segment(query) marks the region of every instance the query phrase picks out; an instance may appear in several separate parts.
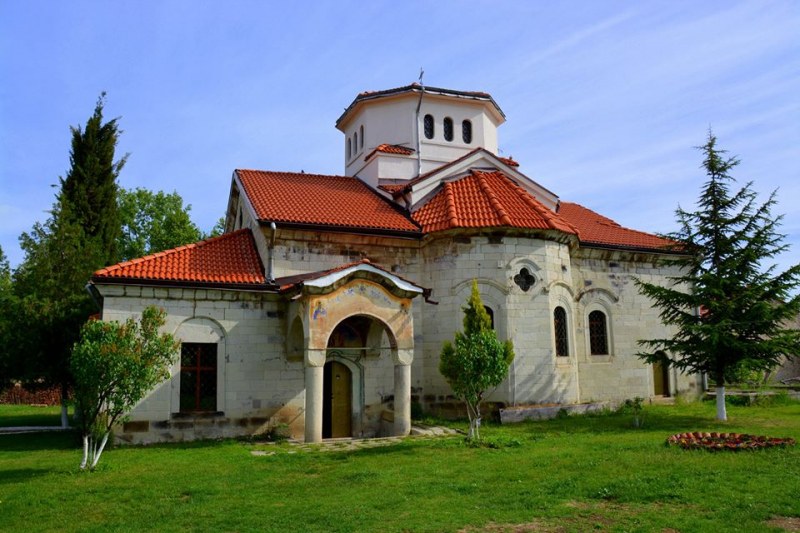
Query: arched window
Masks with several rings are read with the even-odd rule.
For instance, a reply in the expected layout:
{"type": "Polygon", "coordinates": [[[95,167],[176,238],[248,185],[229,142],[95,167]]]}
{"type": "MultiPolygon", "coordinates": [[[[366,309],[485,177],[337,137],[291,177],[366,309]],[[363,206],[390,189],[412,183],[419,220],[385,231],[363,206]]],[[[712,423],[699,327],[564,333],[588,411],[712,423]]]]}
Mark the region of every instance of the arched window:
{"type": "Polygon", "coordinates": [[[364,127],[362,124],[360,127],[360,148],[363,148],[364,144],[364,127]]]}
{"type": "Polygon", "coordinates": [[[432,139],[434,136],[434,120],[432,115],[428,114],[424,116],[424,134],[427,139],[432,139]]]}
{"type": "Polygon", "coordinates": [[[353,144],[354,152],[357,153],[358,151],[358,145],[359,147],[358,141],[359,137],[358,136],[358,132],[356,132],[355,134],[354,132],[353,144]]]}
{"type": "Polygon", "coordinates": [[[491,325],[491,327],[494,331],[495,328],[494,311],[489,307],[485,305],[484,306],[485,310],[489,316],[491,325]]]}
{"type": "Polygon", "coordinates": [[[472,142],[472,123],[468,120],[463,120],[462,123],[462,138],[464,143],[469,144],[472,142]]]}
{"type": "Polygon", "coordinates": [[[347,160],[350,160],[352,153],[352,148],[351,141],[348,137],[347,142],[347,160]]]}
{"type": "Polygon", "coordinates": [[[601,311],[596,310],[589,313],[589,330],[590,352],[593,355],[605,355],[609,354],[608,345],[608,331],[606,314],[601,311]]]}
{"type": "Polygon", "coordinates": [[[453,120],[449,117],[445,117],[443,124],[443,134],[446,141],[451,142],[453,139],[453,120]]]}
{"type": "Polygon", "coordinates": [[[567,317],[565,309],[563,307],[559,306],[554,309],[553,316],[555,340],[556,355],[560,357],[565,357],[569,356],[567,317]]]}

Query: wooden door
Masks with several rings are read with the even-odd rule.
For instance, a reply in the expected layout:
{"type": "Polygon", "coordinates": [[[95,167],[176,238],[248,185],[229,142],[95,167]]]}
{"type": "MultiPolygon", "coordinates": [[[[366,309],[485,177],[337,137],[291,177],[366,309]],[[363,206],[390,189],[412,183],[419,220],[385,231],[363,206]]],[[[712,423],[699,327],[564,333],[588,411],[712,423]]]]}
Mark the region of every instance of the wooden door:
{"type": "Polygon", "coordinates": [[[669,385],[667,369],[662,363],[659,362],[653,363],[654,395],[659,396],[669,396],[669,385]]]}
{"type": "Polygon", "coordinates": [[[330,361],[325,364],[324,371],[323,397],[324,401],[323,408],[323,438],[352,437],[352,374],[347,366],[337,361],[330,361]]]}

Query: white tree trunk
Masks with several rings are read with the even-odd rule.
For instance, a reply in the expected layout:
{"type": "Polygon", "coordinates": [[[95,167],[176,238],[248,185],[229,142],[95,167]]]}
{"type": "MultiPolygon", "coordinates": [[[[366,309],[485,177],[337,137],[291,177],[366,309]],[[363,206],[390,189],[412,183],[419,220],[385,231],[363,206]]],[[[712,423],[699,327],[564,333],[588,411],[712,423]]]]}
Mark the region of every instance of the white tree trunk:
{"type": "Polygon", "coordinates": [[[716,386],[716,398],[717,416],[717,420],[722,421],[727,421],[727,416],[725,398],[725,386],[716,386]]]}
{"type": "Polygon", "coordinates": [[[68,407],[65,399],[62,399],[61,406],[61,428],[65,428],[69,427],[68,411],[68,407]]]}
{"type": "Polygon", "coordinates": [[[90,442],[90,437],[87,435],[83,435],[83,457],[82,461],[80,465],[80,469],[82,470],[86,468],[88,462],[88,458],[90,442]]]}
{"type": "Polygon", "coordinates": [[[91,470],[94,470],[107,443],[110,431],[106,431],[103,436],[102,440],[98,449],[96,449],[92,463],[90,467],[91,470]]]}

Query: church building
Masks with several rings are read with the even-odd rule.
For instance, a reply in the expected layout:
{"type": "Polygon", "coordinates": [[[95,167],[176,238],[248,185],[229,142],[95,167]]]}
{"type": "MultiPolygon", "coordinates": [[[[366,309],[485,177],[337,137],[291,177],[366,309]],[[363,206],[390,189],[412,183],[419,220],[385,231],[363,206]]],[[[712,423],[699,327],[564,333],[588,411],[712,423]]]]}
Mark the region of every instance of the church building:
{"type": "Polygon", "coordinates": [[[625,227],[581,205],[563,200],[556,193],[522,173],[519,162],[498,155],[498,129],[507,118],[490,94],[413,85],[358,95],[335,122],[343,136],[344,171],[340,176],[237,168],[232,175],[224,235],[105,268],[94,273],[89,286],[102,306],[102,319],[123,321],[151,304],[167,310],[166,330],[181,340],[181,355],[170,376],[137,406],[116,435],[120,442],[142,443],[252,434],[280,426],[296,437],[313,443],[325,438],[404,435],[410,432],[412,407],[432,411],[453,401],[449,386],[437,370],[441,348],[462,326],[463,310],[474,279],[500,340],[512,339],[516,355],[506,379],[488,400],[507,407],[541,404],[570,405],[697,392],[700,378],[640,361],[637,340],[670,334],[649,301],[638,293],[634,279],[661,283],[676,271],[663,263],[670,255],[668,240],[625,227]]]}

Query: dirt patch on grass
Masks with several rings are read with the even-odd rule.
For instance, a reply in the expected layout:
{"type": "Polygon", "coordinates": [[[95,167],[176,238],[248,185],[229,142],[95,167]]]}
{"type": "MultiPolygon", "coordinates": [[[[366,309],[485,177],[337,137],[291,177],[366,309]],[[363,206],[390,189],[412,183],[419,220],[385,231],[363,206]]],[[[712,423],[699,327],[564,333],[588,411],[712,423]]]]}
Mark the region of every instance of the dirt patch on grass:
{"type": "Polygon", "coordinates": [[[793,532],[800,532],[800,517],[788,517],[778,516],[771,519],[765,522],[765,524],[771,527],[780,528],[786,531],[793,532]]]}

